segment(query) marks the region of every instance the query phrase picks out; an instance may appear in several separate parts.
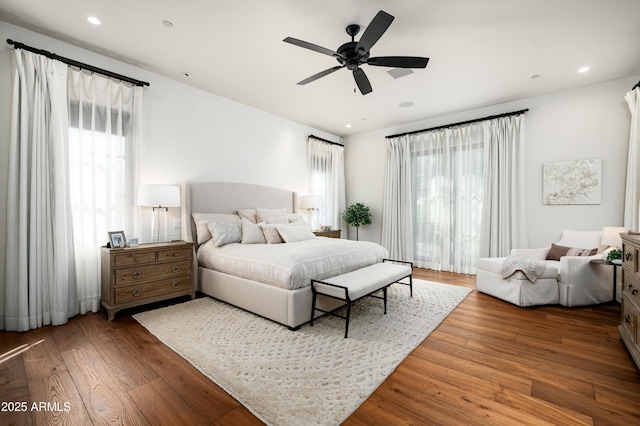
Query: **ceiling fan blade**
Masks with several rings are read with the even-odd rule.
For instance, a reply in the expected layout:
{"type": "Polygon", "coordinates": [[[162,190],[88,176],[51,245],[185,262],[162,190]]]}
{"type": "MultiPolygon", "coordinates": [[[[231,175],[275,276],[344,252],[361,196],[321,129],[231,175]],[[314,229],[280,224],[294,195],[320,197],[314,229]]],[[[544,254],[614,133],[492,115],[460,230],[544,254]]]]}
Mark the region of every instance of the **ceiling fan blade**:
{"type": "Polygon", "coordinates": [[[419,57],[393,56],[387,57],[376,57],[368,59],[367,62],[368,65],[377,66],[391,67],[398,68],[425,68],[429,62],[429,58],[419,57]]]}
{"type": "Polygon", "coordinates": [[[290,37],[286,37],[283,41],[300,47],[304,48],[333,57],[337,57],[339,56],[337,52],[331,50],[311,43],[290,37]]]}
{"type": "Polygon", "coordinates": [[[393,16],[381,10],[373,19],[358,42],[356,48],[356,52],[361,56],[365,55],[380,38],[388,28],[394,20],[393,16]]]}
{"type": "Polygon", "coordinates": [[[297,83],[299,85],[305,85],[316,80],[332,73],[344,67],[342,66],[335,66],[335,67],[327,69],[297,83]]]}
{"type": "Polygon", "coordinates": [[[358,68],[353,71],[353,75],[356,83],[363,96],[373,91],[370,83],[365,73],[362,69],[358,68]]]}

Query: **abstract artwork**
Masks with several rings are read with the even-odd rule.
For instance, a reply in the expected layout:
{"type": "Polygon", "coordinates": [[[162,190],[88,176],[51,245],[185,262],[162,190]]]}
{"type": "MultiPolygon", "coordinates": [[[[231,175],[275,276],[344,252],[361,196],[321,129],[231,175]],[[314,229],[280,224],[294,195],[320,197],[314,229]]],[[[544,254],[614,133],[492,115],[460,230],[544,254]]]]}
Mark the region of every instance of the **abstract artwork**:
{"type": "Polygon", "coordinates": [[[601,204],[601,191],[602,161],[599,159],[581,160],[557,162],[543,164],[543,205],[566,205],[597,204],[601,204]]]}

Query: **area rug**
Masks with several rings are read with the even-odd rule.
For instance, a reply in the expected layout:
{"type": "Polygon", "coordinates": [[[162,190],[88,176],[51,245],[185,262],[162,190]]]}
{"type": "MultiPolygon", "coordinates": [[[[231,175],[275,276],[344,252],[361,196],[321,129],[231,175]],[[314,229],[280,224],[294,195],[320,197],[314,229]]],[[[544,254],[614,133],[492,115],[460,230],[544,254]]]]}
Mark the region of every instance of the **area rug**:
{"type": "Polygon", "coordinates": [[[268,425],[338,425],[350,416],[418,345],[435,329],[470,292],[469,288],[414,279],[414,296],[409,298],[409,287],[395,284],[389,288],[387,316],[383,314],[382,300],[372,298],[363,298],[352,308],[348,339],[344,338],[344,320],[333,316],[326,316],[314,321],[314,326],[304,325],[296,331],[219,301],[206,297],[167,307],[134,315],[135,319],[165,344],[183,357],[268,425]]]}

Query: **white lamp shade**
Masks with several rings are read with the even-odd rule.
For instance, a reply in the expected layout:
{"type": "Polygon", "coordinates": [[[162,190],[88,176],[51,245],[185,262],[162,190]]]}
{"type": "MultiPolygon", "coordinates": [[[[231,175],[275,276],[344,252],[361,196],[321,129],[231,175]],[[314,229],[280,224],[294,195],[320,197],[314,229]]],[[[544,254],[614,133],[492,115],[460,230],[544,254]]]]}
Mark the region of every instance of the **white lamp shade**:
{"type": "Polygon", "coordinates": [[[622,246],[622,241],[619,233],[625,233],[629,231],[623,227],[604,227],[602,233],[601,243],[604,245],[614,247],[618,247],[618,248],[622,246]]]}
{"type": "Polygon", "coordinates": [[[307,195],[301,197],[301,204],[300,208],[312,210],[313,209],[319,209],[323,207],[324,201],[323,197],[318,195],[307,195]]]}
{"type": "Polygon", "coordinates": [[[173,185],[165,185],[145,184],[138,187],[137,204],[139,206],[166,207],[180,207],[180,187],[173,185]]]}

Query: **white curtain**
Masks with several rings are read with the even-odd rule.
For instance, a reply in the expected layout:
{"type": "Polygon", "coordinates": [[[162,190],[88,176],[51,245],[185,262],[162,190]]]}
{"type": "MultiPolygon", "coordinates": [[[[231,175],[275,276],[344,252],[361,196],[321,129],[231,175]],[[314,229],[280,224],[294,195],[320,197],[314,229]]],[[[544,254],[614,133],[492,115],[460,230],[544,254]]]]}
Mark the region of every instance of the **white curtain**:
{"type": "Polygon", "coordinates": [[[413,236],[412,216],[411,153],[408,136],[390,139],[387,144],[387,156],[383,194],[382,234],[381,243],[389,252],[390,258],[398,260],[413,261],[413,239],[408,236],[413,236]]]}
{"type": "Polygon", "coordinates": [[[478,256],[490,253],[507,253],[514,247],[526,247],[526,228],[524,212],[524,118],[521,114],[391,138],[387,142],[387,156],[383,208],[382,243],[389,251],[391,257],[406,260],[409,256],[418,267],[475,275],[478,256]]]}
{"type": "Polygon", "coordinates": [[[481,123],[475,125],[447,128],[415,135],[411,144],[412,156],[412,188],[414,219],[413,227],[414,249],[414,261],[418,267],[467,274],[475,273],[475,265],[479,250],[482,197],[483,157],[484,134],[481,123]]]}
{"type": "Polygon", "coordinates": [[[316,213],[315,222],[319,225],[327,225],[335,229],[342,229],[342,214],[346,207],[344,167],[344,146],[328,143],[310,136],[308,140],[309,152],[310,186],[311,195],[322,196],[325,205],[316,213]]]}
{"type": "Polygon", "coordinates": [[[125,236],[133,236],[133,191],[135,184],[134,167],[139,125],[136,121],[141,115],[135,112],[141,103],[142,88],[115,81],[97,74],[90,74],[80,71],[70,70],[68,83],[69,111],[69,142],[71,159],[70,176],[70,188],[73,212],[74,242],[77,269],[80,312],[97,311],[100,306],[100,247],[106,244],[109,231],[125,231],[125,236]]]}
{"type": "Polygon", "coordinates": [[[624,220],[623,224],[625,228],[636,231],[640,230],[640,87],[635,87],[632,91],[628,92],[625,97],[631,112],[631,120],[629,144],[626,188],[625,199],[624,220]]]}
{"type": "Polygon", "coordinates": [[[7,208],[7,239],[5,304],[0,326],[7,330],[24,331],[49,324],[58,325],[66,323],[68,318],[78,313],[75,268],[73,251],[71,217],[68,193],[67,115],[66,88],[67,65],[17,48],[14,52],[14,72],[10,132],[10,151],[7,208]]]}
{"type": "Polygon", "coordinates": [[[481,235],[479,257],[498,257],[507,256],[513,248],[528,248],[525,205],[525,133],[524,114],[514,116],[502,117],[485,122],[484,163],[484,180],[481,228],[481,235]]]}

